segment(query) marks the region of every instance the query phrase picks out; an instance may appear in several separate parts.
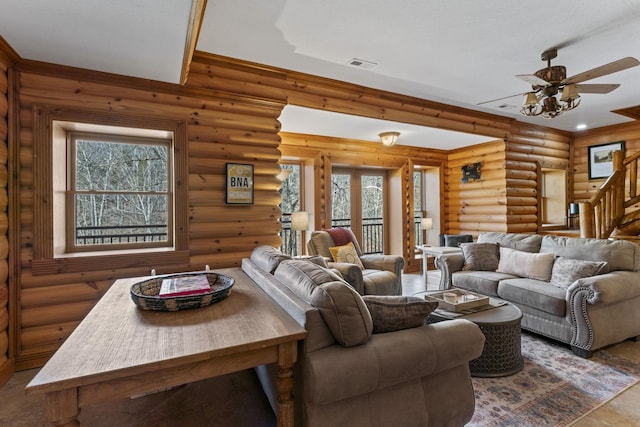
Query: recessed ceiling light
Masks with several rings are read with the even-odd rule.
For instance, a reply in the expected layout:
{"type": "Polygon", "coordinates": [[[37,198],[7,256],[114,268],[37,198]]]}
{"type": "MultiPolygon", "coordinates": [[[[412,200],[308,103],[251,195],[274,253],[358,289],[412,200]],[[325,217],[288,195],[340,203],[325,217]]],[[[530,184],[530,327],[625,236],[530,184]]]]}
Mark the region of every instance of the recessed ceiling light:
{"type": "Polygon", "coordinates": [[[581,123],[576,126],[576,130],[583,130],[587,129],[587,124],[581,123]]]}

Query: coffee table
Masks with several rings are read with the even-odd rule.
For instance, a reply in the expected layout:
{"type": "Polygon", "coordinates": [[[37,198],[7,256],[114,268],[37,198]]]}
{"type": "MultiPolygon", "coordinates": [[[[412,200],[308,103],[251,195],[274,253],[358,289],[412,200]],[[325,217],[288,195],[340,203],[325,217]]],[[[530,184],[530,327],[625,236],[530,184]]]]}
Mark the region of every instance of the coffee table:
{"type": "Polygon", "coordinates": [[[305,338],[306,330],[296,322],[238,268],[215,270],[236,280],[228,298],[207,307],[175,312],[145,311],[136,307],[129,295],[131,285],[147,277],[118,279],[57,351],[26,387],[26,393],[45,393],[45,411],[48,421],[57,426],[79,426],[77,417],[82,407],[109,400],[150,393],[168,388],[265,364],[277,363],[278,373],[277,426],[294,426],[293,385],[293,366],[296,361],[298,341],[305,338]]]}
{"type": "Polygon", "coordinates": [[[469,362],[472,377],[496,377],[512,375],[523,369],[524,363],[521,353],[521,325],[522,313],[520,309],[511,303],[490,297],[490,304],[496,307],[469,314],[454,313],[442,310],[436,310],[429,317],[429,322],[435,322],[454,319],[466,319],[478,325],[485,336],[485,345],[481,356],[469,362]]]}

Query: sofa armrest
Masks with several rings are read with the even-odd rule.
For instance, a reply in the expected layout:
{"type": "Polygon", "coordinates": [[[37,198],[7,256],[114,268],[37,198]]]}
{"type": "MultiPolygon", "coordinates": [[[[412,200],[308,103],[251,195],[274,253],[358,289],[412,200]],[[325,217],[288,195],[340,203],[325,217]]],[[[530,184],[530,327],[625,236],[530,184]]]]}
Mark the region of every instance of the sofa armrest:
{"type": "Polygon", "coordinates": [[[329,346],[317,351],[305,354],[305,400],[320,404],[325,404],[372,392],[376,390],[432,375],[461,365],[468,369],[468,362],[480,356],[483,350],[485,338],[478,326],[466,320],[457,319],[388,333],[374,334],[368,342],[362,345],[348,348],[337,345],[329,346]]]}
{"type": "Polygon", "coordinates": [[[362,255],[360,258],[365,268],[390,271],[401,277],[405,262],[403,256],[393,255],[383,255],[371,254],[369,255],[362,255]]]}
{"type": "Polygon", "coordinates": [[[613,272],[580,279],[573,283],[567,290],[567,301],[575,301],[584,298],[588,304],[607,304],[625,300],[640,296],[640,272],[628,271],[613,271],[613,272]]]}
{"type": "Polygon", "coordinates": [[[570,311],[570,315],[574,333],[570,344],[574,347],[589,352],[594,346],[594,325],[590,315],[590,306],[610,305],[640,297],[640,272],[634,271],[615,271],[609,273],[576,280],[567,290],[566,295],[570,311]]]}
{"type": "Polygon", "coordinates": [[[464,263],[464,256],[459,253],[453,253],[449,254],[443,254],[436,257],[434,263],[435,267],[439,269],[441,274],[440,279],[439,289],[444,290],[449,289],[452,285],[451,277],[454,272],[462,270],[464,263]]]}
{"type": "Polygon", "coordinates": [[[360,267],[354,264],[349,263],[333,262],[328,262],[327,264],[329,268],[335,269],[340,272],[344,280],[352,286],[360,295],[364,295],[364,281],[362,271],[360,267]]]}

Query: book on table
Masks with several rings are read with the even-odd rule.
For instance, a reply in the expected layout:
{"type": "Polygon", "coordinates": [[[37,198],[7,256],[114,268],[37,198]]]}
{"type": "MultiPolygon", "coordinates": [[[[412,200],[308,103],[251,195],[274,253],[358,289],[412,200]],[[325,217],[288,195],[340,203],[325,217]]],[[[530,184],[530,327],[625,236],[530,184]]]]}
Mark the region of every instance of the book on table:
{"type": "Polygon", "coordinates": [[[180,296],[196,295],[206,293],[211,291],[211,288],[208,279],[206,275],[194,275],[190,276],[172,277],[163,279],[159,293],[159,296],[164,298],[180,296]]]}

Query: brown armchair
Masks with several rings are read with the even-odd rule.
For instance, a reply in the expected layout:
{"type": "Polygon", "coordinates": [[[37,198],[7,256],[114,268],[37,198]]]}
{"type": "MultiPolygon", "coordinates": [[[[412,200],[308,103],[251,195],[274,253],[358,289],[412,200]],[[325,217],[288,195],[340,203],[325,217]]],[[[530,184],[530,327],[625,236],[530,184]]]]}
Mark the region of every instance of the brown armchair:
{"type": "Polygon", "coordinates": [[[404,260],[402,256],[369,254],[363,255],[359,245],[351,230],[345,229],[331,229],[340,231],[340,234],[352,242],[364,269],[355,264],[342,262],[334,262],[333,257],[329,248],[339,246],[346,243],[342,241],[336,242],[330,231],[313,231],[307,244],[309,255],[320,255],[327,259],[329,267],[340,271],[345,280],[349,283],[362,295],[402,295],[401,277],[404,266],[404,260]]]}

